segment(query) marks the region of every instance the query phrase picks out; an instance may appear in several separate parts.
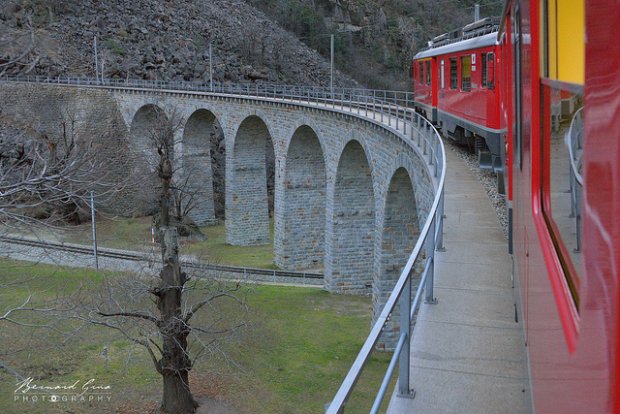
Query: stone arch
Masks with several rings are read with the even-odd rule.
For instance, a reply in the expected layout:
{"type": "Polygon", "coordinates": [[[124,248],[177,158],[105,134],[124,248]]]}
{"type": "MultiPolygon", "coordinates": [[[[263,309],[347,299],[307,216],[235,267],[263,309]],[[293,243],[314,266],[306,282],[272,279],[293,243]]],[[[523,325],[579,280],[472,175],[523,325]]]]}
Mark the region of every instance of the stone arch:
{"type": "Polygon", "coordinates": [[[321,269],[323,265],[325,236],[326,188],[326,169],[324,155],[319,139],[315,131],[307,125],[303,125],[296,129],[290,141],[286,158],[281,211],[281,223],[278,227],[283,234],[275,238],[275,250],[276,264],[282,268],[293,269],[321,269]]]}
{"type": "Polygon", "coordinates": [[[218,120],[212,112],[206,109],[198,109],[192,113],[186,122],[183,132],[183,170],[181,180],[185,185],[192,197],[194,205],[189,216],[198,224],[202,225],[212,222],[217,218],[223,219],[224,194],[224,179],[225,153],[222,128],[218,120]],[[219,218],[216,215],[216,211],[220,212],[219,218]]]}
{"type": "MultiPolygon", "coordinates": [[[[376,258],[379,272],[375,272],[373,284],[373,323],[381,312],[414,247],[420,233],[420,225],[416,200],[412,180],[408,172],[404,167],[400,167],[394,173],[391,178],[385,200],[384,214],[379,253],[376,258]]],[[[379,347],[394,348],[399,335],[398,322],[398,308],[392,314],[391,322],[384,329],[379,347]]],[[[416,288],[417,283],[414,278],[412,285],[416,288]]]]}
{"type": "Polygon", "coordinates": [[[330,231],[327,240],[327,252],[325,275],[326,288],[332,292],[356,294],[369,292],[372,283],[375,218],[375,205],[372,173],[366,153],[360,142],[351,139],[341,153],[337,169],[335,185],[333,195],[333,204],[330,231]]]}
{"type": "Polygon", "coordinates": [[[159,161],[159,158],[155,149],[155,144],[154,140],[166,133],[166,129],[171,128],[170,121],[164,110],[159,106],[155,104],[146,104],[139,108],[134,115],[131,123],[129,136],[131,146],[143,159],[147,164],[151,172],[154,172],[159,161]]]}
{"type": "MultiPolygon", "coordinates": [[[[129,208],[128,214],[146,215],[155,213],[158,209],[158,203],[160,183],[156,173],[156,169],[159,162],[159,157],[157,153],[155,140],[162,137],[167,133],[172,133],[170,121],[164,110],[160,106],[151,103],[142,106],[135,112],[132,118],[129,130],[129,139],[132,167],[126,191],[129,208]]],[[[174,154],[174,144],[168,149],[174,154]]]]}
{"type": "Polygon", "coordinates": [[[234,140],[232,154],[228,156],[226,204],[226,236],[228,244],[239,245],[247,245],[268,244],[270,240],[270,212],[273,208],[272,196],[274,185],[275,170],[274,165],[275,159],[273,143],[270,133],[264,121],[256,115],[251,115],[243,120],[238,129],[234,140]]]}

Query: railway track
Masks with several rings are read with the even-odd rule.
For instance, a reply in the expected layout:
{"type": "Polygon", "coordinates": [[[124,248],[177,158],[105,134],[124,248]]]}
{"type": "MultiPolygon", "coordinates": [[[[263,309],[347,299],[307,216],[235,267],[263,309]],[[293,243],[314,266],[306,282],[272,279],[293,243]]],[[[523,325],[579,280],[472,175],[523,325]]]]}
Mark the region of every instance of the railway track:
{"type": "MultiPolygon", "coordinates": [[[[275,279],[285,279],[314,280],[318,281],[323,279],[323,275],[319,273],[275,270],[230,266],[187,260],[180,260],[182,267],[195,269],[236,274],[243,278],[247,277],[247,275],[272,277],[275,279]]],[[[47,241],[26,239],[17,237],[0,236],[0,242],[8,243],[13,245],[17,245],[65,252],[88,256],[92,256],[93,252],[92,248],[89,248],[71,244],[55,243],[47,241]]],[[[148,262],[152,260],[152,256],[139,252],[121,252],[109,249],[99,248],[96,253],[100,257],[137,262],[148,262]]]]}

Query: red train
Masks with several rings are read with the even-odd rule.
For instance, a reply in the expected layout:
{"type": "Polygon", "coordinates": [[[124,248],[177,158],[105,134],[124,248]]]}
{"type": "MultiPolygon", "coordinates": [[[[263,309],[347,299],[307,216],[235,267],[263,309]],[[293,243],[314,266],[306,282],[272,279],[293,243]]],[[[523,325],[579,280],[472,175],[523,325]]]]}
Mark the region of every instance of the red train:
{"type": "MultiPolygon", "coordinates": [[[[510,216],[510,248],[513,253],[517,300],[525,328],[534,412],[539,413],[620,413],[620,131],[617,127],[620,111],[620,44],[613,28],[620,27],[620,5],[609,0],[507,0],[495,37],[495,44],[459,50],[467,40],[457,40],[442,54],[417,55],[415,60],[416,92],[419,108],[432,116],[436,107],[436,122],[442,123],[442,111],[469,121],[474,126],[484,125],[499,130],[502,164],[506,170],[507,194],[510,216]],[[492,101],[481,114],[462,116],[463,108],[482,107],[471,92],[462,90],[463,56],[476,54],[477,63],[481,53],[495,53],[494,74],[486,77],[495,80],[493,90],[481,88],[482,70],[471,71],[471,83],[478,84],[479,94],[492,101]],[[441,88],[441,61],[457,57],[457,90],[441,88]],[[431,57],[430,90],[420,85],[420,62],[431,57]],[[459,94],[460,98],[449,98],[451,94],[459,94]]],[[[427,50],[441,51],[446,45],[427,50]]],[[[472,128],[470,134],[480,135],[472,128]]]]}
{"type": "Polygon", "coordinates": [[[475,149],[478,154],[481,168],[492,169],[498,174],[498,184],[503,193],[504,186],[502,157],[504,153],[500,138],[500,90],[497,86],[496,77],[496,69],[499,57],[497,34],[499,20],[495,18],[486,18],[454,31],[434,38],[427,49],[421,51],[414,58],[412,66],[412,76],[414,80],[414,103],[417,109],[442,129],[444,135],[461,144],[466,144],[475,149]]]}

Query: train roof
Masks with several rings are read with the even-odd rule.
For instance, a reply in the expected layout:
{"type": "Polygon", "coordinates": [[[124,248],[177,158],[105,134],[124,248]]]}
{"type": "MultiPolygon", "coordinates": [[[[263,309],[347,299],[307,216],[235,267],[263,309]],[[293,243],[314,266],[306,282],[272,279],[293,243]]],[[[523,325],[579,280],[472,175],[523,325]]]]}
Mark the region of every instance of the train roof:
{"type": "Polygon", "coordinates": [[[435,47],[421,51],[414,56],[414,60],[457,52],[467,50],[475,49],[487,46],[497,45],[497,39],[498,33],[495,31],[490,33],[480,36],[457,41],[453,43],[446,44],[441,46],[435,47]]]}

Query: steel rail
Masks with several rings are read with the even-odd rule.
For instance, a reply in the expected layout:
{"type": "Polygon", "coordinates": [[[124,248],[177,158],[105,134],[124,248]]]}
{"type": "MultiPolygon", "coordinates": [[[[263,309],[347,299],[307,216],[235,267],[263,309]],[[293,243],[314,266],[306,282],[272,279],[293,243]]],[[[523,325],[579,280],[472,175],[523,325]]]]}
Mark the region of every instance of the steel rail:
{"type": "MultiPolygon", "coordinates": [[[[181,265],[186,267],[212,271],[219,271],[242,274],[246,274],[250,273],[254,275],[271,276],[278,278],[321,279],[323,279],[323,275],[316,273],[312,273],[263,269],[255,268],[220,265],[188,260],[180,260],[181,265]]],[[[0,242],[10,243],[20,245],[67,252],[92,256],[93,252],[91,248],[61,243],[55,243],[47,241],[25,239],[16,237],[0,236],[0,242]]],[[[104,257],[129,261],[142,262],[152,260],[149,256],[140,252],[120,252],[108,249],[103,249],[99,248],[98,253],[100,257],[104,257]]]]}

